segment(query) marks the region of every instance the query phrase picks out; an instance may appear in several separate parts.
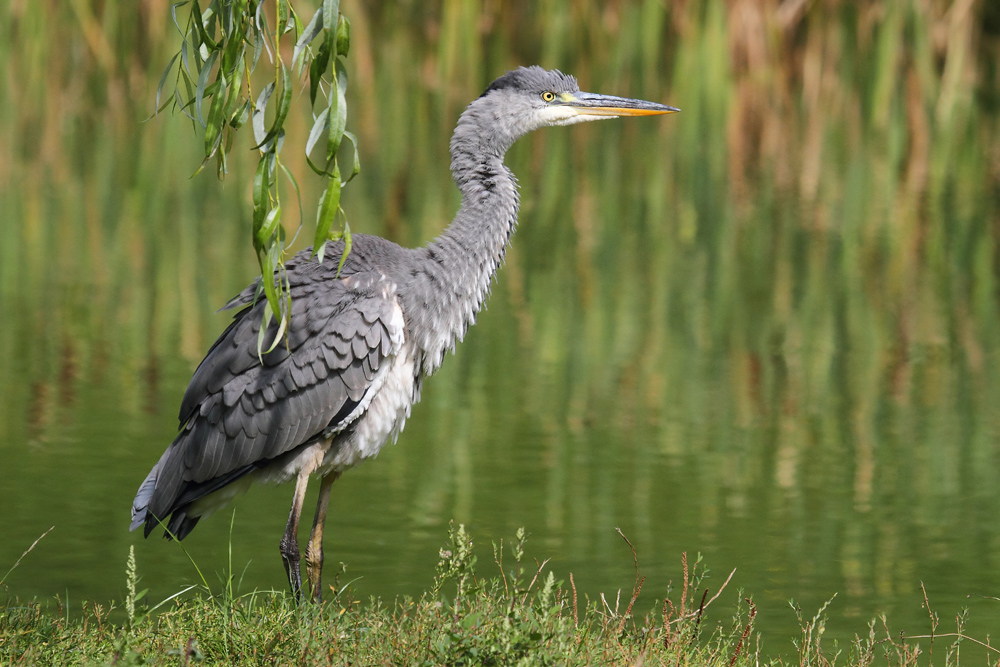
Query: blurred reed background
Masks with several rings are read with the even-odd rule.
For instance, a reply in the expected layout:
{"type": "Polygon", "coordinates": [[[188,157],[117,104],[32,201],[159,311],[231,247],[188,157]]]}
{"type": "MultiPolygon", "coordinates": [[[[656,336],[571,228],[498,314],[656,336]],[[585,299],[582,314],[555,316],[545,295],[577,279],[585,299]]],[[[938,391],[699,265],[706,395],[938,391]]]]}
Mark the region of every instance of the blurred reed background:
{"type": "MultiPolygon", "coordinates": [[[[1000,583],[1000,376],[997,359],[1000,196],[1000,5],[982,0],[774,0],[510,3],[449,1],[342,4],[352,24],[348,126],[361,140],[362,172],[343,202],[353,229],[413,245],[427,241],[448,223],[459,201],[448,172],[447,142],[459,111],[495,76],[519,64],[537,63],[576,74],[583,89],[668,102],[684,111],[660,122],[618,121],[539,133],[515,147],[507,161],[522,182],[522,223],[486,313],[425,395],[398,447],[357,471],[356,489],[383,488],[410,512],[398,520],[401,543],[422,520],[435,547],[449,518],[507,528],[525,524],[576,573],[593,567],[593,581],[630,586],[630,563],[611,527],[620,524],[650,566],[674,567],[681,549],[707,552],[715,569],[740,568],[748,592],[778,602],[760,618],[786,618],[788,596],[817,605],[838,590],[847,617],[918,605],[920,577],[936,595],[997,594],[1000,583]]],[[[228,318],[210,314],[255,275],[249,232],[250,140],[234,149],[224,185],[197,169],[200,144],[182,116],[149,117],[161,71],[178,43],[166,0],[132,3],[11,1],[0,24],[0,313],[0,471],[4,532],[19,539],[0,549],[0,569],[59,517],[75,548],[87,551],[95,534],[118,550],[97,550],[93,561],[122,560],[130,494],[173,433],[175,411],[189,373],[228,318]]],[[[318,195],[298,151],[311,124],[302,109],[291,125],[284,159],[303,185],[307,219],[318,195]]],[[[370,499],[347,489],[335,499],[350,523],[329,551],[344,550],[363,530],[370,499]]],[[[27,572],[21,594],[55,594],[41,574],[27,572]]],[[[391,573],[371,590],[391,596],[404,575],[391,573]]],[[[275,525],[282,525],[287,493],[273,494],[275,525]]],[[[277,531],[260,550],[277,562],[277,531]]]]}

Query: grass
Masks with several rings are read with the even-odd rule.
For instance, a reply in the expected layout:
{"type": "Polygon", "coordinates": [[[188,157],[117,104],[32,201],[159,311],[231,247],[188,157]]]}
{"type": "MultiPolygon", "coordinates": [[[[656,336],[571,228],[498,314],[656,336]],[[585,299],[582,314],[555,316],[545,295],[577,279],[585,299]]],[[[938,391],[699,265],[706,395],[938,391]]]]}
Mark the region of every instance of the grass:
{"type": "Polygon", "coordinates": [[[761,664],[814,666],[887,664],[906,666],[924,664],[961,665],[963,644],[987,651],[987,665],[1000,651],[963,634],[964,615],[958,616],[956,633],[936,633],[940,623],[925,596],[931,631],[926,637],[904,637],[893,633],[884,617],[871,622],[846,649],[823,642],[826,604],[812,617],[793,606],[801,627],[794,657],[769,659],[762,653],[753,599],[739,597],[735,609],[718,613],[719,600],[733,574],[720,585],[711,578],[699,558],[690,569],[686,554],[682,558],[679,587],[672,587],[667,599],[649,602],[640,597],[643,581],[634,549],[635,578],[629,588],[592,599],[579,595],[572,575],[564,582],[542,563],[525,558],[526,533],[519,529],[512,544],[492,545],[498,575],[484,577],[477,572],[472,539],[461,525],[453,526],[428,590],[418,599],[405,598],[389,604],[374,598],[362,604],[336,576],[322,605],[299,605],[288,593],[264,590],[240,595],[233,571],[223,578],[220,592],[203,585],[184,589],[151,608],[142,606],[133,551],[126,566],[126,597],[122,604],[85,603],[75,616],[58,599],[56,604],[10,602],[0,610],[0,663],[7,665],[69,664],[154,665],[226,664],[449,665],[652,665],[723,667],[761,664]]]}

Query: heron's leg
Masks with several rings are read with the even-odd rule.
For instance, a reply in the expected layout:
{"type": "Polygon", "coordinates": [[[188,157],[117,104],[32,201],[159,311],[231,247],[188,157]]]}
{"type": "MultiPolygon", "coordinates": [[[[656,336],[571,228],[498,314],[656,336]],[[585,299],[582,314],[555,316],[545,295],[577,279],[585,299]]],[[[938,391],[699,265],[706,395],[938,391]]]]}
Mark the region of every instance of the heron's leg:
{"type": "Polygon", "coordinates": [[[323,533],[330,493],[333,484],[339,477],[341,473],[334,470],[322,478],[314,522],[310,538],[306,550],[307,570],[311,596],[317,602],[322,600],[321,579],[321,573],[324,559],[322,542],[323,538],[323,533]]]}
{"type": "Polygon", "coordinates": [[[298,600],[301,596],[300,552],[297,540],[297,532],[307,487],[309,475],[308,471],[301,471],[298,476],[289,517],[284,534],[279,544],[279,548],[293,594],[298,600]]]}

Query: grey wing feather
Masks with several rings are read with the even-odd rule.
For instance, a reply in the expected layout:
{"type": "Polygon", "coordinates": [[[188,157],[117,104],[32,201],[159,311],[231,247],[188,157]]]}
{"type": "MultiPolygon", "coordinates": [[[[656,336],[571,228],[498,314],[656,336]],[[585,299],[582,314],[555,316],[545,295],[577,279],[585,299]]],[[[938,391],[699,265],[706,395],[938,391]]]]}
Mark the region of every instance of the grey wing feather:
{"type": "MultiPolygon", "coordinates": [[[[343,423],[363,398],[379,368],[398,351],[404,337],[393,282],[377,271],[366,271],[338,277],[328,264],[302,263],[289,272],[293,306],[286,340],[260,359],[256,350],[264,301],[253,303],[254,285],[245,290],[226,307],[244,306],[195,371],[180,409],[181,432],[143,482],[133,503],[133,530],[145,521],[148,533],[157,518],[164,519],[178,508],[177,501],[192,495],[190,487],[221,479],[266,462],[347,424],[330,423],[336,417],[343,423]]],[[[277,325],[273,321],[264,339],[273,341],[277,325]]]]}

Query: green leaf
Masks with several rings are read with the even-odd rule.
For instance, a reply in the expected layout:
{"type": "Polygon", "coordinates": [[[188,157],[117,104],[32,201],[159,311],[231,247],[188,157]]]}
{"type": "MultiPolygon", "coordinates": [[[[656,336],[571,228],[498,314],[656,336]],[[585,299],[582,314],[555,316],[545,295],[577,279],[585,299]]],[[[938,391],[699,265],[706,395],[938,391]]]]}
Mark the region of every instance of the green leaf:
{"type": "Polygon", "coordinates": [[[262,263],[262,284],[269,306],[270,304],[273,312],[280,312],[280,303],[278,302],[277,293],[275,286],[275,264],[273,260],[273,254],[270,247],[266,251],[261,253],[262,263]]]}
{"type": "Polygon", "coordinates": [[[212,156],[218,148],[221,137],[222,129],[225,123],[226,117],[225,109],[227,98],[225,94],[226,84],[224,74],[220,71],[219,75],[220,79],[220,84],[219,89],[213,97],[208,119],[206,124],[205,139],[205,154],[206,158],[212,156]]]}
{"type": "Polygon", "coordinates": [[[172,68],[180,53],[176,53],[170,60],[160,79],[157,89],[155,101],[157,109],[157,113],[161,110],[160,101],[162,90],[166,80],[172,68]]]}
{"type": "Polygon", "coordinates": [[[275,155],[280,155],[284,140],[285,136],[285,130],[283,129],[278,131],[278,132],[273,139],[275,143],[274,151],[275,155]]]}
{"type": "Polygon", "coordinates": [[[242,35],[231,35],[226,37],[226,42],[221,67],[230,79],[234,78],[234,69],[241,68],[245,47],[245,43],[242,35]]]}
{"type": "Polygon", "coordinates": [[[277,11],[278,15],[277,34],[279,37],[285,33],[288,25],[289,14],[288,9],[288,4],[286,0],[277,0],[277,11]]]}
{"type": "Polygon", "coordinates": [[[340,15],[338,21],[336,33],[336,51],[337,55],[347,57],[350,46],[350,23],[344,15],[340,15]]]}
{"type": "Polygon", "coordinates": [[[316,229],[313,246],[313,253],[316,257],[317,251],[324,244],[328,237],[339,208],[341,189],[341,183],[339,174],[335,165],[333,176],[330,179],[324,192],[318,214],[316,229]]]}
{"type": "Polygon", "coordinates": [[[261,226],[255,233],[255,239],[261,247],[265,246],[277,229],[281,219],[281,207],[278,205],[268,211],[261,226]]]}
{"type": "Polygon", "coordinates": [[[352,245],[352,238],[349,224],[345,219],[342,235],[344,242],[344,246],[338,266],[337,276],[339,276],[342,270],[347,258],[351,251],[352,245]]]}
{"type": "Polygon", "coordinates": [[[254,50],[250,67],[250,72],[254,71],[262,53],[264,45],[264,38],[262,33],[255,30],[254,33],[254,50]]]}
{"type": "Polygon", "coordinates": [[[320,46],[310,65],[310,101],[312,106],[315,106],[316,99],[322,77],[326,73],[331,53],[328,42],[325,39],[320,46]]]}
{"type": "Polygon", "coordinates": [[[231,116],[229,122],[230,126],[235,129],[240,129],[246,122],[250,115],[252,106],[251,100],[247,99],[231,116]]]}
{"type": "Polygon", "coordinates": [[[320,7],[314,14],[312,18],[297,40],[293,52],[293,67],[299,67],[303,64],[300,60],[304,53],[306,46],[311,43],[323,28],[322,20],[323,16],[322,7],[320,7]]]}
{"type": "Polygon", "coordinates": [[[279,299],[276,283],[277,276],[275,274],[279,265],[278,244],[273,244],[267,248],[266,252],[260,252],[259,257],[262,274],[262,284],[268,305],[271,307],[273,313],[281,314],[281,305],[279,299]]]}
{"type": "Polygon", "coordinates": [[[190,113],[187,108],[193,103],[193,100],[184,103],[180,96],[180,92],[175,89],[174,96],[174,100],[177,107],[181,112],[184,115],[196,126],[197,121],[190,113]]]}
{"type": "Polygon", "coordinates": [[[252,196],[254,209],[253,214],[253,234],[255,249],[260,250],[264,244],[257,244],[256,240],[258,231],[263,223],[269,203],[269,192],[270,186],[267,165],[267,156],[262,156],[259,162],[254,178],[252,196]]]}
{"type": "Polygon", "coordinates": [[[308,158],[319,139],[328,128],[329,118],[329,108],[325,108],[320,114],[314,122],[308,138],[305,150],[306,157],[308,158]]]}
{"type": "Polygon", "coordinates": [[[339,14],[339,0],[324,0],[322,7],[323,13],[323,27],[330,32],[335,30],[339,14]]]}
{"type": "MultiPolygon", "coordinates": [[[[223,122],[232,125],[232,119],[238,114],[243,112],[242,107],[247,107],[250,100],[243,100],[243,75],[246,69],[242,67],[237,67],[235,75],[229,82],[229,91],[226,97],[226,106],[222,109],[223,122]],[[241,99],[243,103],[240,104],[241,99]]],[[[227,147],[226,152],[230,151],[227,147]]]]}
{"type": "Polygon", "coordinates": [[[228,42],[228,38],[233,34],[234,10],[239,3],[231,0],[222,4],[220,20],[219,21],[223,36],[223,41],[228,42]]]}
{"type": "Polygon", "coordinates": [[[345,130],[344,135],[349,141],[350,139],[353,149],[353,163],[351,172],[343,184],[350,182],[360,171],[360,163],[357,137],[352,133],[345,130]]]}
{"type": "MultiPolygon", "coordinates": [[[[235,108],[239,112],[237,106],[243,98],[242,93],[242,86],[243,76],[245,69],[241,67],[237,67],[235,71],[235,76],[229,80],[228,92],[226,96],[226,100],[222,112],[221,123],[223,126],[233,118],[235,108]]],[[[249,100],[246,100],[242,106],[246,106],[249,100]]],[[[226,152],[230,149],[227,145],[226,152]]]]}
{"type": "Polygon", "coordinates": [[[180,27],[177,17],[176,12],[178,8],[188,4],[189,0],[185,0],[182,2],[178,2],[171,5],[170,11],[173,22],[178,32],[182,38],[185,36],[186,31],[180,27]]]}
{"type": "MultiPolygon", "coordinates": [[[[318,55],[317,73],[322,76],[326,71],[330,57],[336,58],[336,30],[339,14],[339,0],[323,0],[323,20],[325,33],[323,42],[318,55]],[[320,54],[323,58],[319,59],[320,54]]],[[[318,81],[311,81],[312,87],[318,86],[318,81]]],[[[311,98],[315,105],[315,93],[311,98]]]]}
{"type": "MultiPolygon", "coordinates": [[[[292,95],[292,89],[290,76],[288,68],[282,62],[281,66],[282,78],[282,94],[279,100],[277,111],[270,129],[262,140],[259,140],[255,147],[269,152],[270,148],[264,145],[272,139],[283,134],[283,125],[289,111],[292,95]]],[[[255,138],[257,138],[256,134],[257,126],[255,123],[255,138]]],[[[272,82],[269,86],[274,86],[272,82]]],[[[260,118],[262,123],[263,117],[260,118]]]]}
{"type": "Polygon", "coordinates": [[[271,82],[262,90],[257,99],[253,114],[253,127],[255,140],[259,146],[265,141],[265,131],[264,127],[265,111],[269,100],[275,89],[275,83],[271,82]]]}
{"type": "Polygon", "coordinates": [[[330,126],[327,149],[327,163],[333,160],[337,153],[346,127],[347,111],[346,96],[347,74],[340,59],[335,59],[335,88],[331,90],[330,99],[330,126]]]}
{"type": "Polygon", "coordinates": [[[195,106],[197,118],[202,127],[207,126],[202,113],[202,106],[208,80],[215,61],[218,55],[218,51],[213,51],[200,70],[198,82],[195,95],[195,106]]]}
{"type": "Polygon", "coordinates": [[[273,316],[270,300],[265,303],[258,331],[257,349],[259,361],[263,365],[263,353],[265,335],[273,316]]]}
{"type": "Polygon", "coordinates": [[[181,71],[187,80],[190,76],[191,69],[188,54],[188,42],[186,39],[182,41],[181,48],[181,59],[182,69],[181,71]]]}
{"type": "Polygon", "coordinates": [[[191,17],[194,21],[201,43],[208,47],[212,51],[218,50],[218,45],[209,35],[205,23],[206,18],[210,20],[214,13],[211,6],[203,13],[197,0],[194,1],[191,17]]]}
{"type": "Polygon", "coordinates": [[[266,12],[262,11],[266,3],[260,2],[257,7],[257,11],[255,17],[255,23],[259,35],[263,35],[265,39],[264,46],[272,62],[275,58],[271,33],[268,25],[266,12]]]}
{"type": "MultiPolygon", "coordinates": [[[[283,308],[278,289],[283,287],[286,295],[290,287],[286,278],[282,285],[282,276],[283,270],[280,260],[281,246],[278,242],[270,246],[266,253],[259,253],[258,257],[262,268],[262,284],[267,300],[265,307],[265,320],[268,307],[272,312],[278,312],[279,326],[274,339],[264,354],[272,351],[283,337],[287,324],[287,314],[289,309],[283,308]]],[[[259,332],[258,339],[258,354],[261,355],[264,339],[264,335],[259,332]]],[[[267,328],[262,322],[261,332],[267,328]]]]}
{"type": "Polygon", "coordinates": [[[265,355],[273,351],[284,336],[288,321],[288,319],[283,313],[279,323],[279,327],[271,344],[264,352],[265,355]]]}
{"type": "MultiPolygon", "coordinates": [[[[284,164],[279,162],[279,165],[291,183],[296,194],[298,209],[300,215],[299,230],[304,226],[302,201],[300,188],[293,174],[284,164]]],[[[298,235],[298,229],[295,234],[298,235]]]]}
{"type": "Polygon", "coordinates": [[[271,132],[275,133],[283,128],[284,122],[288,114],[292,97],[292,88],[289,70],[284,64],[281,65],[282,81],[282,96],[279,101],[278,109],[274,123],[272,125],[271,132]]]}

